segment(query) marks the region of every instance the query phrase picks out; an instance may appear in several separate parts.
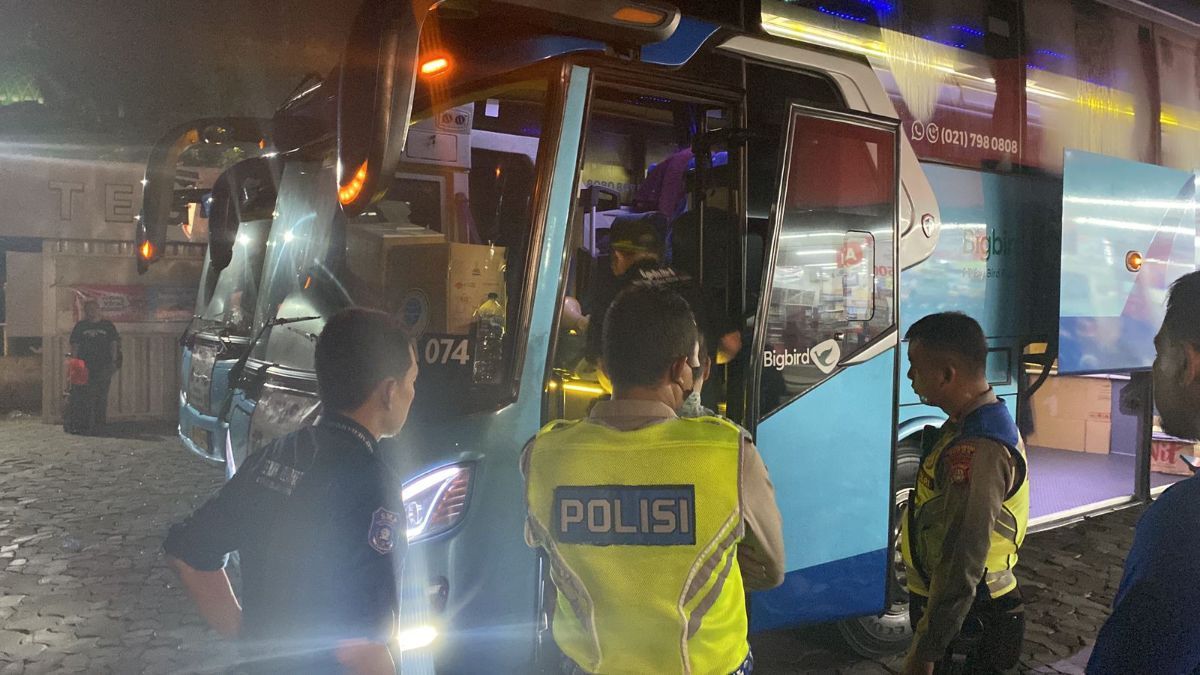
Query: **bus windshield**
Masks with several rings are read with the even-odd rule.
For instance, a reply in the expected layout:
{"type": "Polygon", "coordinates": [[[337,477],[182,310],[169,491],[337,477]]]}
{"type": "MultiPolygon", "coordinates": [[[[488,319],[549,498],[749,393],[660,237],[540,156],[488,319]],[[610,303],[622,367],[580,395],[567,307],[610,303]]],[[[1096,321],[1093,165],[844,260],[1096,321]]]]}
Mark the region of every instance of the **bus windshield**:
{"type": "Polygon", "coordinates": [[[319,160],[290,162],[285,168],[267,246],[262,287],[255,316],[256,328],[269,320],[313,316],[312,320],[268,327],[252,358],[293,370],[312,371],[313,346],[325,319],[346,306],[361,305],[397,315],[417,340],[425,384],[432,378],[484,389],[505,383],[511,375],[513,342],[530,243],[531,207],[542,135],[546,122],[548,78],[518,80],[462,95],[443,95],[417,104],[403,160],[382,198],[361,215],[346,220],[337,205],[335,161],[328,156],[319,160]]]}
{"type": "Polygon", "coordinates": [[[196,327],[200,331],[220,330],[227,334],[247,337],[251,328],[262,266],[266,235],[271,223],[268,219],[240,223],[229,265],[222,270],[215,270],[207,253],[195,305],[196,327]]]}

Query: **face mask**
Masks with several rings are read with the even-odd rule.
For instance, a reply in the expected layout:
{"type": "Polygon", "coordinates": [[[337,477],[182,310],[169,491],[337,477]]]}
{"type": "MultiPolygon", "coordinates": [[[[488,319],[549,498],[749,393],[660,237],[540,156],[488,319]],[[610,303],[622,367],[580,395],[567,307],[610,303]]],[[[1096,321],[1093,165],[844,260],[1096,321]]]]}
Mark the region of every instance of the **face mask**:
{"type": "Polygon", "coordinates": [[[693,390],[684,400],[678,412],[679,417],[697,417],[709,414],[703,407],[701,401],[700,390],[693,390]]]}

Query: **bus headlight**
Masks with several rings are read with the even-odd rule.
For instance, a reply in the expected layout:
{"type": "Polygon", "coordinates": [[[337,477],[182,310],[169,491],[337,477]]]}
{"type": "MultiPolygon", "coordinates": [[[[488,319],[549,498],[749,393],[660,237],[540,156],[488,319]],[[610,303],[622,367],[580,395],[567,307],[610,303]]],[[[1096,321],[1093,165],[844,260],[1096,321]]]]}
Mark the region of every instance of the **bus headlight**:
{"type": "Polygon", "coordinates": [[[465,515],[468,505],[473,467],[469,464],[453,464],[432,470],[405,482],[402,491],[407,523],[407,538],[410,543],[431,537],[449,530],[459,523],[465,515]]]}
{"type": "Polygon", "coordinates": [[[396,632],[396,645],[401,652],[419,649],[426,647],[433,643],[438,636],[438,631],[434,626],[425,624],[402,628],[396,632]]]}

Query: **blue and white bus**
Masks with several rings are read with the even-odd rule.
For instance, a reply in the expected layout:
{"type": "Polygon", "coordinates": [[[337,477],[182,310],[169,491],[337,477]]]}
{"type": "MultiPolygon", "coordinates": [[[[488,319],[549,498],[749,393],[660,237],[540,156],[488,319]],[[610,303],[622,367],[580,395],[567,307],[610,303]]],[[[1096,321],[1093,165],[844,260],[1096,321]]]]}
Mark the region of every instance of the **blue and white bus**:
{"type": "Polygon", "coordinates": [[[159,223],[157,227],[186,225],[195,231],[202,222],[211,246],[206,250],[192,318],[180,338],[181,349],[178,435],[184,447],[200,457],[218,463],[225,462],[225,429],[218,420],[229,396],[229,374],[248,348],[267,235],[275,202],[278,164],[270,161],[274,154],[268,144],[269,121],[250,118],[205,118],[170,129],[155,146],[146,177],[143,208],[139,218],[137,236],[139,272],[145,272],[161,251],[162,241],[148,237],[143,222],[159,223]]]}
{"type": "MultiPolygon", "coordinates": [[[[788,573],[783,587],[751,596],[752,631],[836,620],[850,644],[865,655],[897,651],[908,641],[906,603],[894,550],[897,516],[920,457],[908,438],[943,415],[916,402],[904,380],[903,329],[928,311],[961,308],[985,324],[994,354],[988,377],[1023,420],[1055,426],[1035,413],[1026,362],[1049,375],[1058,342],[1060,251],[1067,251],[1064,204],[1107,209],[1093,179],[1063,199],[1065,187],[1084,152],[1108,150],[1113,130],[1161,133],[1154,157],[1128,156],[1129,143],[1111,145],[1128,175],[1190,161],[1199,103],[1153,101],[1147,114],[1084,67],[1102,56],[1031,39],[1046,27],[1030,18],[1062,0],[909,4],[923,25],[886,0],[692,3],[526,0],[402,3],[379,0],[361,8],[339,68],[286,102],[268,125],[276,183],[246,358],[236,369],[230,407],[217,423],[226,434],[229,471],[258,445],[319,415],[312,364],[313,343],[326,317],[352,303],[395,313],[418,335],[422,374],[409,427],[387,450],[402,472],[411,546],[405,573],[405,668],[432,667],[444,672],[530,672],[551,648],[544,568],[521,539],[525,514],[517,457],[528,438],[550,419],[579,416],[603,390],[579,359],[581,337],[559,323],[563,302],[609,281],[605,230],[617,215],[657,212],[673,265],[701,280],[706,297],[744,325],[742,349],[718,369],[707,402],[752,431],[771,474],[783,514],[788,573]],[[503,350],[480,350],[473,338],[473,311],[494,292],[505,309],[503,350]],[[1056,128],[1099,115],[1100,148],[1088,134],[1055,140],[1056,128]]],[[[1160,289],[1170,275],[1145,275],[1140,265],[1106,274],[1120,287],[1160,289]]],[[[145,210],[139,242],[148,264],[170,223],[145,210]]],[[[1164,208],[1184,212],[1168,226],[1182,241],[1191,199],[1176,185],[1164,208]]],[[[1070,252],[1086,252],[1099,215],[1083,214],[1070,252]]],[[[1155,52],[1138,21],[1101,6],[1112,25],[1133,20],[1135,44],[1155,52]]],[[[1146,264],[1165,220],[1141,228],[1146,264]]],[[[211,260],[230,260],[228,234],[210,244],[211,260]]],[[[212,230],[237,233],[246,225],[233,216],[212,230]]],[[[1147,193],[1117,200],[1159,204],[1147,193]]]]}

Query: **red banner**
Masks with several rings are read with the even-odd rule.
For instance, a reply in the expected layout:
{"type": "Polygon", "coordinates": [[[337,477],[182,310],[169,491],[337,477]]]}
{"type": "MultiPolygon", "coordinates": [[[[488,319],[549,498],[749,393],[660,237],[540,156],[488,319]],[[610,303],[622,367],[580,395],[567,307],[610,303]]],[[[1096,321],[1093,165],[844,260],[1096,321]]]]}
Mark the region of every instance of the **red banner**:
{"type": "Polygon", "coordinates": [[[185,321],[191,319],[195,301],[196,288],[183,286],[96,285],[80,285],[72,288],[75,294],[73,308],[75,319],[81,319],[84,301],[93,300],[98,301],[103,317],[115,323],[185,321]]]}

